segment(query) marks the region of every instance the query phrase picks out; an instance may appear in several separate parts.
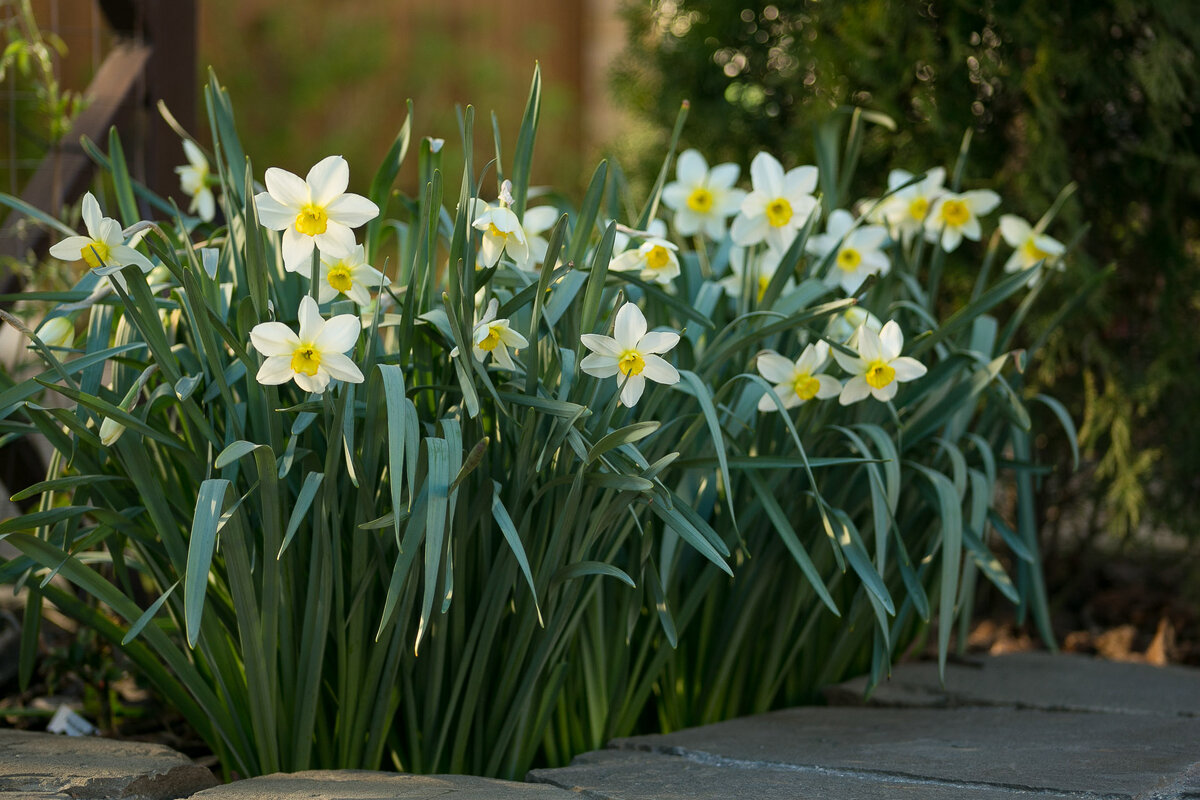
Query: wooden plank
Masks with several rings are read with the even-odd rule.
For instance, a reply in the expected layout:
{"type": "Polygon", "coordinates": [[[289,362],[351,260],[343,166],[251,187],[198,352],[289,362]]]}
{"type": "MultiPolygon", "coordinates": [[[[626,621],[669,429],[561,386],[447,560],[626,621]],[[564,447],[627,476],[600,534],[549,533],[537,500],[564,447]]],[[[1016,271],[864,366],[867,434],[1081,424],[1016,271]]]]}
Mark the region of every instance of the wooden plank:
{"type": "Polygon", "coordinates": [[[142,180],[152,191],[163,197],[173,197],[181,208],[186,209],[191,199],[181,192],[175,167],[186,162],[179,138],[162,119],[156,108],[158,101],[162,99],[184,129],[197,136],[197,87],[199,80],[197,50],[198,13],[196,0],[141,0],[144,19],[144,39],[153,48],[145,79],[147,117],[142,152],[142,180]]]}

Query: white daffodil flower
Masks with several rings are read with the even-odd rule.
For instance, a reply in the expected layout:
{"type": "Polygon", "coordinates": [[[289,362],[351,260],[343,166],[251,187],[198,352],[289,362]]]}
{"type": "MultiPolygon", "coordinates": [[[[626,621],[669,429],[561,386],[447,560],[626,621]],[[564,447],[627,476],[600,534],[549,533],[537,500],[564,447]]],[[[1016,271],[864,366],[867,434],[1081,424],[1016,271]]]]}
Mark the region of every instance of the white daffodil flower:
{"type": "Polygon", "coordinates": [[[888,240],[886,227],[879,225],[864,225],[854,228],[855,221],[850,213],[838,208],[830,214],[825,233],[813,236],[807,243],[807,249],[819,259],[823,259],[832,251],[837,250],[833,264],[824,277],[824,283],[831,286],[838,285],[848,294],[853,294],[871,274],[887,274],[890,269],[890,259],[881,249],[888,240]]]}
{"type": "Polygon", "coordinates": [[[123,435],[126,430],[126,426],[116,421],[110,417],[105,417],[101,424],[99,437],[103,446],[110,447],[123,435]]]}
{"type": "Polygon", "coordinates": [[[991,212],[1000,202],[1000,196],[991,190],[975,190],[957,194],[948,192],[937,199],[925,221],[925,236],[929,242],[938,244],[947,252],[953,252],[964,238],[977,242],[981,237],[980,216],[991,212]]]}
{"type": "Polygon", "coordinates": [[[298,386],[306,392],[323,393],[332,378],[356,384],[364,381],[364,375],[345,353],[356,345],[362,326],[358,315],[348,314],[336,316],[327,321],[321,317],[316,300],[306,295],[299,305],[299,335],[281,322],[267,322],[256,325],[250,332],[252,345],[266,358],[256,376],[258,382],[265,385],[278,385],[294,379],[298,386]]]}
{"type": "MultiPolygon", "coordinates": [[[[82,260],[92,269],[120,267],[136,265],[145,273],[150,272],[154,266],[150,260],[125,242],[120,224],[114,219],[102,216],[99,205],[92,193],[87,192],[82,200],[82,216],[88,236],[71,236],[52,246],[49,251],[52,256],[64,261],[82,260]]],[[[119,271],[115,271],[106,276],[125,289],[125,282],[119,271]]]]}
{"type": "Polygon", "coordinates": [[[764,241],[773,249],[782,252],[787,249],[798,230],[817,207],[817,201],[813,194],[817,187],[818,169],[812,166],[799,166],[785,173],[780,163],[768,153],[760,152],[750,164],[753,191],[744,198],[738,216],[734,219],[730,232],[734,244],[745,247],[764,241]]]}
{"type": "MultiPolygon", "coordinates": [[[[839,380],[820,372],[829,361],[829,345],[823,341],[818,341],[807,346],[795,362],[773,351],[759,353],[756,360],[756,366],[761,376],[768,381],[775,384],[774,392],[779,398],[784,408],[790,409],[814,398],[825,399],[837,396],[843,389],[839,380]]],[[[759,411],[774,411],[780,409],[770,395],[763,395],[757,406],[759,411]]]]}
{"type": "Polygon", "coordinates": [[[726,220],[738,211],[746,195],[745,191],[734,187],[740,174],[740,165],[729,163],[718,164],[710,170],[704,157],[696,149],[688,149],[680,154],[676,164],[677,179],[663,187],[662,202],[675,212],[673,223],[679,235],[690,236],[703,231],[710,239],[720,240],[726,232],[726,220]]]}
{"type": "Polygon", "coordinates": [[[926,172],[921,180],[901,189],[895,190],[913,179],[913,174],[901,169],[892,170],[888,177],[888,188],[895,191],[879,207],[880,214],[890,227],[893,234],[907,245],[915,235],[921,232],[934,202],[945,193],[944,187],[945,171],[943,167],[934,167],[926,172]]]}
{"type": "Polygon", "coordinates": [[[854,377],[843,384],[839,399],[840,405],[848,405],[859,401],[870,395],[882,402],[890,401],[897,393],[899,383],[913,380],[927,373],[926,367],[914,358],[899,356],[903,346],[903,336],[897,323],[892,319],[884,325],[878,334],[864,325],[857,330],[855,348],[859,354],[857,358],[834,350],[835,358],[840,366],[854,377]]]}
{"type": "Polygon", "coordinates": [[[309,274],[313,247],[323,252],[336,254],[350,251],[356,245],[352,229],[360,226],[379,215],[379,208],[364,196],[346,192],[349,179],[349,165],[342,156],[329,156],[314,165],[303,180],[294,174],[279,168],[268,168],[264,175],[267,191],[254,196],[261,224],[266,228],[284,232],[282,246],[285,270],[309,274]]]}
{"type": "Polygon", "coordinates": [[[832,318],[827,326],[826,333],[827,338],[854,347],[859,328],[866,327],[878,334],[883,325],[881,321],[862,306],[854,305],[832,318]]]}
{"type": "Polygon", "coordinates": [[[175,171],[180,177],[181,190],[191,198],[188,213],[196,213],[204,222],[211,222],[215,215],[215,197],[208,183],[210,166],[204,154],[192,141],[185,139],[182,144],[188,161],[188,165],[176,167],[175,171]]]}
{"type": "Polygon", "coordinates": [[[70,348],[74,342],[75,336],[75,325],[69,317],[59,316],[45,322],[37,332],[37,337],[48,347],[70,348]]]}
{"type": "Polygon", "coordinates": [[[327,303],[342,294],[360,306],[367,306],[371,301],[371,292],[389,284],[383,274],[365,262],[365,247],[359,243],[348,253],[339,257],[321,254],[318,294],[319,303],[327,303]]]}
{"type": "MultiPolygon", "coordinates": [[[[731,298],[740,298],[744,286],[749,285],[754,290],[756,302],[761,302],[770,283],[779,267],[783,254],[769,249],[762,250],[752,257],[748,248],[733,247],[730,251],[729,261],[730,273],[718,282],[731,298]],[[750,262],[750,275],[746,276],[746,267],[748,258],[750,262]]],[[[795,287],[795,280],[789,276],[784,286],[784,294],[795,287]]]]}
{"type": "Polygon", "coordinates": [[[521,269],[532,269],[533,265],[525,232],[518,217],[503,201],[494,207],[476,198],[472,198],[472,227],[483,232],[482,242],[479,255],[479,262],[486,267],[494,266],[505,252],[521,269]]]}
{"type": "MultiPolygon", "coordinates": [[[[483,317],[474,326],[472,336],[472,352],[477,361],[482,363],[490,352],[494,361],[506,369],[513,370],[516,366],[507,348],[516,350],[528,346],[528,340],[512,328],[508,318],[496,319],[499,305],[497,298],[491,298],[483,317]]],[[[457,357],[460,350],[456,347],[450,353],[451,357],[457,357]]]]}
{"type": "Polygon", "coordinates": [[[641,280],[665,286],[680,274],[680,265],[676,254],[677,246],[661,238],[648,238],[637,249],[627,250],[617,255],[610,263],[610,269],[623,272],[638,271],[641,280]]]}
{"type": "MultiPolygon", "coordinates": [[[[1005,263],[1004,268],[1006,272],[1017,272],[1028,268],[1039,262],[1044,262],[1044,266],[1063,269],[1061,257],[1066,247],[1058,240],[1037,231],[1024,219],[1015,215],[1001,215],[999,222],[999,227],[1002,237],[1009,246],[1014,248],[1014,252],[1005,263]]],[[[1038,270],[1030,279],[1030,285],[1036,280],[1042,270],[1038,270]]]]}
{"type": "Polygon", "coordinates": [[[528,258],[524,263],[517,263],[518,268],[528,271],[535,270],[536,266],[545,262],[548,248],[548,241],[546,237],[541,235],[552,228],[557,222],[561,214],[554,206],[539,206],[527,209],[521,220],[521,224],[527,244],[528,258]]]}
{"type": "Polygon", "coordinates": [[[621,389],[620,402],[627,407],[633,407],[643,394],[647,378],[664,385],[679,383],[680,377],[676,369],[660,356],[673,348],[679,341],[679,334],[672,331],[659,331],[647,332],[647,321],[636,304],[627,301],[617,312],[614,327],[614,337],[595,334],[582,334],[581,341],[592,352],[581,361],[580,366],[585,373],[601,379],[616,376],[621,389]]]}

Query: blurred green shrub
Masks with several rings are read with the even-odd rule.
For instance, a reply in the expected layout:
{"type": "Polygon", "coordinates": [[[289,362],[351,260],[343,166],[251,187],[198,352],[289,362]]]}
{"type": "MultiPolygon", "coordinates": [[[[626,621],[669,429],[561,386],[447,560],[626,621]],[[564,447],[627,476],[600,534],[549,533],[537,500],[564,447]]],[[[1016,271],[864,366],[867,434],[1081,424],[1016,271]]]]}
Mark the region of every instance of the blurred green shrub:
{"type": "MultiPolygon", "coordinates": [[[[1071,180],[1085,187],[1061,214],[1067,228],[1091,226],[1057,293],[1063,303],[1110,264],[1114,273],[1044,350],[1035,383],[1053,387],[1084,423],[1080,433],[1093,480],[1053,476],[1054,519],[1075,518],[1090,508],[1089,529],[1127,534],[1148,521],[1181,532],[1197,529],[1200,513],[1193,500],[1200,484],[1200,426],[1178,424],[1200,404],[1195,326],[1200,308],[1200,176],[1195,125],[1200,89],[1195,55],[1200,37],[1200,6],[1186,1],[1108,0],[1051,4],[1028,0],[969,3],[902,3],[885,0],[753,3],[746,0],[639,0],[624,7],[632,38],[613,80],[623,104],[660,126],[686,97],[693,111],[683,139],[715,160],[746,162],[759,148],[812,164],[814,123],[848,103],[885,112],[901,123],[897,134],[876,130],[863,150],[861,176],[877,175],[888,165],[918,171],[952,161],[965,131],[974,131],[968,179],[989,184],[1015,212],[1036,219],[1071,180]]],[[[1043,460],[1065,464],[1067,442],[1041,442],[1043,460]]],[[[947,276],[947,288],[967,291],[971,276],[947,276]]]]}

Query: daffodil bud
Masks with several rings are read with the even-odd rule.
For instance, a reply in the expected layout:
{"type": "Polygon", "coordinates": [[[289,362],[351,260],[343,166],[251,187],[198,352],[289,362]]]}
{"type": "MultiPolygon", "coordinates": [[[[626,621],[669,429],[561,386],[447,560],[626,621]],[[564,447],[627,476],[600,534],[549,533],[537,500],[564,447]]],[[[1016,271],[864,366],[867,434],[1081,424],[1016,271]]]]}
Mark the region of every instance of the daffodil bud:
{"type": "Polygon", "coordinates": [[[74,324],[69,318],[60,316],[45,322],[38,331],[37,335],[46,346],[53,347],[69,347],[74,343],[75,331],[74,324]]]}
{"type": "Polygon", "coordinates": [[[105,417],[100,429],[100,438],[103,445],[107,447],[111,446],[122,436],[126,429],[124,425],[117,422],[112,418],[105,417]]]}

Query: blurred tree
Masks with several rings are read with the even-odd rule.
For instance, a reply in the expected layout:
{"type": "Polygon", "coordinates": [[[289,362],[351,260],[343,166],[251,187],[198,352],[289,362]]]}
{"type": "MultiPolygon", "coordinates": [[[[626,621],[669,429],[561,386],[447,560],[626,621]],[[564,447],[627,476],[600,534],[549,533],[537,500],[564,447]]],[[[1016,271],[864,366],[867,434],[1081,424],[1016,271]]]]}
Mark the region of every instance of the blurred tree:
{"type": "MultiPolygon", "coordinates": [[[[698,147],[711,161],[732,160],[745,165],[759,149],[779,155],[787,166],[811,162],[813,125],[847,103],[881,111],[898,121],[898,132],[875,131],[862,155],[860,196],[878,193],[890,166],[918,172],[936,165],[952,166],[965,130],[974,130],[965,184],[994,188],[1006,199],[1002,210],[1036,220],[1063,186],[1074,180],[1081,188],[1053,227],[1067,233],[1088,224],[1088,234],[1043,306],[1055,311],[1104,265],[1116,264],[1115,273],[1043,352],[1035,380],[1069,401],[1089,457],[1083,480],[1068,481],[1063,471],[1051,478],[1066,509],[1051,509],[1051,516],[1076,518],[1090,504],[1093,526],[1126,534],[1148,521],[1185,533],[1200,523],[1200,426],[1186,421],[1200,404],[1200,177],[1196,122],[1200,93],[1196,56],[1200,35],[1200,6],[1189,0],[1074,0],[1050,5],[1036,0],[907,3],[896,0],[782,0],[769,4],[733,0],[639,0],[624,7],[632,36],[613,83],[626,105],[657,124],[668,124],[683,97],[692,103],[683,145],[698,147]]],[[[1066,463],[1064,442],[1043,455],[1054,463],[1066,463]]],[[[958,301],[951,281],[944,302],[958,301]]]]}

